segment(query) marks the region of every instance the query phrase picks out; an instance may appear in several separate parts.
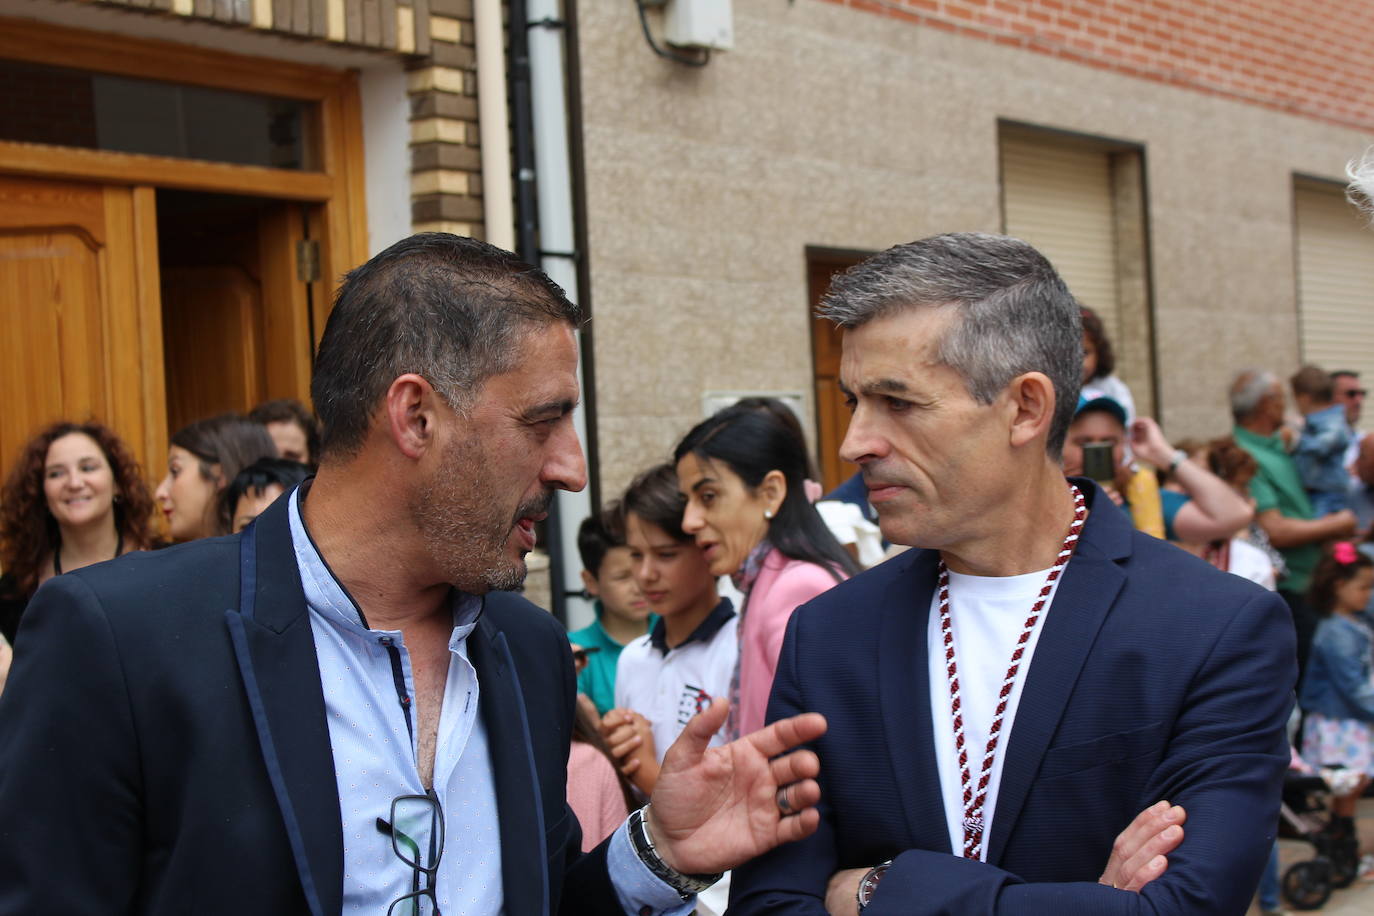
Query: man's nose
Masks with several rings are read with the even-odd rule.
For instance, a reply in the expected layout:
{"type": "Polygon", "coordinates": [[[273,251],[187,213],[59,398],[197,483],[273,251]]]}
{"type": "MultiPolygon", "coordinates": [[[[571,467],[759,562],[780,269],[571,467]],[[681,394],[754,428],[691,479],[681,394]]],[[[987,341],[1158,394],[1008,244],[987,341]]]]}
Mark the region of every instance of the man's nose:
{"type": "Polygon", "coordinates": [[[842,460],[861,465],[870,460],[881,457],[886,447],[886,443],[877,432],[867,410],[860,406],[853,414],[839,450],[842,460]]]}
{"type": "Polygon", "coordinates": [[[580,491],[587,485],[587,467],[583,450],[570,416],[565,422],[560,424],[556,439],[551,445],[551,455],[545,464],[541,478],[546,485],[556,488],[575,492],[580,491]]]}

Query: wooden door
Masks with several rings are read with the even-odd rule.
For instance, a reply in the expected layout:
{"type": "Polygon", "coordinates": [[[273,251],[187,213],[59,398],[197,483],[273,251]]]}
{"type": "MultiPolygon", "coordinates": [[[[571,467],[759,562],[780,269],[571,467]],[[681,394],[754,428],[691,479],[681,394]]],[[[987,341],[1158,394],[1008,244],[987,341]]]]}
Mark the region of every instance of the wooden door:
{"type": "Polygon", "coordinates": [[[144,464],[165,446],[165,430],[161,421],[161,371],[156,284],[148,278],[156,263],[151,190],[0,176],[0,373],[0,391],[5,396],[0,414],[0,473],[7,473],[23,444],[45,425],[58,420],[96,420],[112,426],[144,464]]]}
{"type": "MultiPolygon", "coordinates": [[[[857,467],[841,458],[838,452],[847,431],[850,414],[838,385],[841,355],[842,332],[830,321],[813,317],[812,334],[819,467],[825,492],[830,492],[857,471],[857,467]]],[[[813,316],[834,275],[861,260],[863,255],[855,253],[824,252],[811,254],[808,260],[808,295],[813,316]]]]}
{"type": "Polygon", "coordinates": [[[309,286],[301,280],[295,265],[297,243],[303,238],[306,216],[299,205],[256,198],[184,194],[163,196],[179,205],[162,210],[163,260],[161,269],[168,428],[175,431],[190,422],[227,411],[245,412],[264,400],[283,396],[308,400],[311,353],[309,286]]]}

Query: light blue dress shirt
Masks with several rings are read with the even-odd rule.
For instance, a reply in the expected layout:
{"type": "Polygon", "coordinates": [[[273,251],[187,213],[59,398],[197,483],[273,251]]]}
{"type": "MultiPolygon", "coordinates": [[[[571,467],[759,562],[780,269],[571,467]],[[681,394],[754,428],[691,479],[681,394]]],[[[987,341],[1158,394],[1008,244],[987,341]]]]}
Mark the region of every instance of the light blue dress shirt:
{"type": "MultiPolygon", "coordinates": [[[[292,541],[306,599],[322,683],[338,792],[344,845],[343,913],[349,916],[383,916],[392,902],[411,891],[413,870],[396,856],[389,838],[377,829],[376,819],[390,820],[392,799],[403,794],[425,795],[419,774],[417,738],[411,722],[414,688],[410,659],[400,631],[368,630],[358,609],[323,561],[301,520],[299,487],[290,497],[289,513],[292,541]]],[[[502,867],[498,811],[485,729],[478,712],[480,692],[475,670],[468,659],[467,640],[483,610],[480,597],[453,592],[454,625],[434,763],[433,788],[445,814],[445,844],[434,887],[442,916],[499,916],[503,911],[502,867]]],[[[633,851],[625,826],[613,833],[607,857],[611,880],[626,914],[637,916],[687,916],[694,907],[652,874],[633,851]]],[[[545,868],[543,862],[530,862],[530,868],[545,868]]]]}

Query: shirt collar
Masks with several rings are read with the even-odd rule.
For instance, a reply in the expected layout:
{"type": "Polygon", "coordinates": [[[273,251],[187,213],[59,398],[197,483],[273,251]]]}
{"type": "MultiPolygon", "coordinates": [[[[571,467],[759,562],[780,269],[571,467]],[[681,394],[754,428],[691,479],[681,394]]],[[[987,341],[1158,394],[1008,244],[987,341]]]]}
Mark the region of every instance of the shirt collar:
{"type": "Polygon", "coordinates": [[[1277,432],[1269,436],[1265,436],[1255,433],[1240,426],[1234,426],[1233,435],[1239,444],[1251,446],[1272,451],[1286,453],[1281,436],[1277,432]]]}
{"type": "MultiPolygon", "coordinates": [[[[304,521],[300,508],[301,502],[309,488],[309,480],[291,493],[288,510],[292,540],[307,605],[321,617],[339,628],[359,634],[372,633],[361,610],[320,553],[304,521]]],[[[481,597],[452,589],[449,595],[455,630],[450,642],[450,649],[465,639],[477,625],[484,603],[481,597]]]]}
{"type": "MultiPolygon", "coordinates": [[[[685,640],[673,649],[681,649],[694,642],[709,642],[725,624],[736,615],[730,598],[722,598],[710,613],[685,640]]],[[[666,642],[666,623],[661,617],[651,631],[649,637],[651,645],[665,657],[670,650],[666,642]]]]}

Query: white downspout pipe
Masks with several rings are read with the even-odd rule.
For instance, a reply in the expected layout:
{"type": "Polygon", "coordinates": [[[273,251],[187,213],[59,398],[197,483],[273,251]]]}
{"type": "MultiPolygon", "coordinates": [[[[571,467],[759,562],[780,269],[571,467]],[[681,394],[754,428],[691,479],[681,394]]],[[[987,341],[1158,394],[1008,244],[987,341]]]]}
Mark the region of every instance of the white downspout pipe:
{"type": "Polygon", "coordinates": [[[482,187],[486,242],[509,251],[515,250],[512,174],[507,99],[506,65],[504,45],[502,0],[475,0],[474,10],[479,120],[481,141],[482,187]]]}
{"type": "MultiPolygon", "coordinates": [[[[528,37],[541,256],[540,267],[576,301],[577,273],[572,254],[575,249],[573,196],[568,135],[563,20],[558,0],[527,0],[527,14],[530,25],[528,37]]],[[[581,592],[580,563],[576,550],[577,530],[582,520],[593,511],[588,489],[575,493],[557,493],[563,581],[550,584],[568,595],[565,606],[568,627],[573,630],[588,625],[594,618],[593,605],[572,593],[581,592]]],[[[587,443],[585,411],[580,406],[572,416],[580,442],[587,443]]],[[[585,392],[580,363],[577,383],[585,392]]]]}

